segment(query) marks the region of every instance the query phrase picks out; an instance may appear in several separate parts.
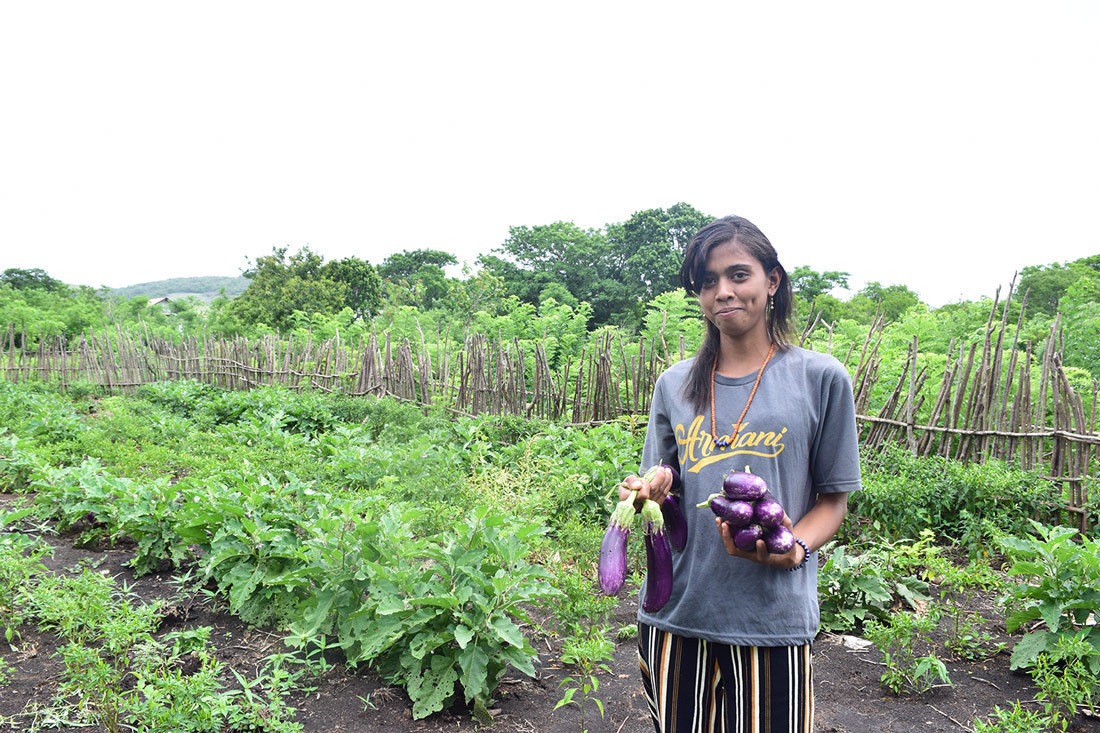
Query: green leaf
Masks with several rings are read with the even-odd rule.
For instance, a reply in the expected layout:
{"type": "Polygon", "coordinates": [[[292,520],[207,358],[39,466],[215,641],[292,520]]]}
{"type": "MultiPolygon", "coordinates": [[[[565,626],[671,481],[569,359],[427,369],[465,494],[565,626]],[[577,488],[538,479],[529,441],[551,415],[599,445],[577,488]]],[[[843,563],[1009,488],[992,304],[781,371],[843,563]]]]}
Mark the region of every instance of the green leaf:
{"type": "Polygon", "coordinates": [[[1018,561],[1006,572],[1010,575],[1031,575],[1041,577],[1046,574],[1046,568],[1042,563],[1029,561],[1018,561]]]}
{"type": "Polygon", "coordinates": [[[571,704],[577,688],[568,688],[565,692],[561,700],[559,700],[554,709],[556,710],[561,707],[571,704]]]}
{"type": "Polygon", "coordinates": [[[1046,631],[1036,631],[1024,635],[1015,645],[1012,652],[1010,662],[1010,669],[1014,670],[1032,666],[1039,655],[1047,649],[1048,644],[1056,638],[1056,634],[1046,631]]]}
{"type": "Polygon", "coordinates": [[[504,616],[494,616],[490,622],[490,626],[497,634],[502,639],[514,647],[522,648],[525,644],[526,640],[521,631],[510,619],[504,616]]]}
{"type": "Polygon", "coordinates": [[[405,602],[402,598],[395,596],[391,596],[382,599],[375,609],[375,613],[380,616],[389,615],[403,611],[408,609],[405,602]]]}
{"type": "Polygon", "coordinates": [[[474,636],[474,631],[464,625],[460,624],[454,630],[455,639],[461,649],[466,649],[468,643],[474,636]]]}
{"type": "Polygon", "coordinates": [[[1036,619],[1040,617],[1037,607],[1032,606],[1011,613],[1006,619],[1006,630],[1010,633],[1015,632],[1019,627],[1028,622],[1036,619]]]}
{"type": "Polygon", "coordinates": [[[501,649],[501,655],[517,669],[530,677],[535,677],[536,675],[533,664],[534,659],[536,656],[528,645],[527,649],[522,649],[515,647],[508,647],[501,649]]]}
{"type": "Polygon", "coordinates": [[[406,601],[408,605],[422,605],[433,606],[443,608],[451,608],[458,605],[458,600],[451,596],[422,596],[424,597],[411,598],[406,601]]]}
{"type": "Polygon", "coordinates": [[[488,668],[489,658],[485,651],[477,646],[469,646],[459,653],[458,662],[462,671],[460,681],[464,691],[465,698],[467,702],[480,697],[487,697],[492,691],[488,686],[492,683],[488,678],[488,668]]]}
{"type": "Polygon", "coordinates": [[[1063,610],[1063,606],[1060,602],[1048,599],[1040,602],[1038,609],[1041,616],[1050,630],[1055,632],[1059,630],[1061,615],[1063,610]]]}
{"type": "Polygon", "coordinates": [[[455,683],[458,679],[458,674],[450,660],[437,656],[433,661],[431,669],[424,670],[410,680],[407,691],[413,703],[413,719],[422,719],[443,709],[453,698],[455,683]],[[442,660],[445,665],[437,665],[437,660],[442,660]]]}

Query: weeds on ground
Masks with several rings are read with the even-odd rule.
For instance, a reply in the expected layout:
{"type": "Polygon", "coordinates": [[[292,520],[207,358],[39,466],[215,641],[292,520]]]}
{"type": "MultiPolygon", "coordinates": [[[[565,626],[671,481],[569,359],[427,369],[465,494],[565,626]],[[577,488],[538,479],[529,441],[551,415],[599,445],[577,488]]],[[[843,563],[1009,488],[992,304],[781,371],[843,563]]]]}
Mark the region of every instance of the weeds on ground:
{"type": "Polygon", "coordinates": [[[921,656],[919,648],[932,648],[931,633],[936,629],[939,619],[938,611],[920,615],[912,612],[900,611],[891,615],[889,622],[871,621],[864,626],[865,634],[882,652],[886,670],[880,678],[883,685],[897,694],[907,690],[922,694],[932,688],[937,682],[950,685],[951,681],[945,665],[932,650],[921,656]]]}
{"type": "Polygon", "coordinates": [[[581,733],[587,733],[587,706],[595,703],[602,719],[604,712],[603,702],[594,695],[599,690],[599,680],[598,673],[610,673],[611,669],[607,662],[612,658],[614,646],[609,637],[607,625],[591,626],[584,633],[579,629],[564,641],[561,662],[576,668],[577,672],[575,676],[568,676],[559,683],[559,688],[564,688],[564,694],[555,706],[555,710],[567,705],[578,705],[580,713],[580,725],[581,733]]]}

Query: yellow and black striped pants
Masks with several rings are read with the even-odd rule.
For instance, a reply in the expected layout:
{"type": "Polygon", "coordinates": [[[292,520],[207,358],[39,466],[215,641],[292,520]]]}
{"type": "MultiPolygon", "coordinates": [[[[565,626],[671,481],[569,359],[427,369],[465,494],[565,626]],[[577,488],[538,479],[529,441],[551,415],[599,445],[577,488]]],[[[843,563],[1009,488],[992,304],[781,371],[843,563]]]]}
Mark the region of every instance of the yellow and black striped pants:
{"type": "Polygon", "coordinates": [[[811,733],[814,713],[811,644],[788,647],[757,647],[733,646],[680,636],[639,623],[639,659],[643,683],[656,733],[811,733]]]}

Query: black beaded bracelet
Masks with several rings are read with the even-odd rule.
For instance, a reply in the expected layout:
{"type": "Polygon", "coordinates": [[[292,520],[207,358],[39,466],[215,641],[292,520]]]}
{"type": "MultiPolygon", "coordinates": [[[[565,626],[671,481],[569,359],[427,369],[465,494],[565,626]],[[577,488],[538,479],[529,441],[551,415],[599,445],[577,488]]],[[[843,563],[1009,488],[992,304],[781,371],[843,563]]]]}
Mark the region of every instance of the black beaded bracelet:
{"type": "Polygon", "coordinates": [[[810,552],[804,542],[795,536],[794,541],[802,547],[804,551],[804,558],[799,564],[791,568],[786,569],[787,572],[793,572],[801,569],[806,565],[810,552]]]}

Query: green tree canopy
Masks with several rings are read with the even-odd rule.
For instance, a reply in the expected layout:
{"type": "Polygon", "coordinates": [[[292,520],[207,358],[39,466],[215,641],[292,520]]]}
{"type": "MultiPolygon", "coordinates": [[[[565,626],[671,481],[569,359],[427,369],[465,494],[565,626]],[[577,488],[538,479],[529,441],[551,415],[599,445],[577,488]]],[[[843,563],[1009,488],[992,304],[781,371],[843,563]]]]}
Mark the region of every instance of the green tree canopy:
{"type": "Polygon", "coordinates": [[[870,282],[858,292],[853,301],[864,299],[876,305],[881,305],[885,317],[888,322],[894,321],[901,317],[911,307],[921,302],[917,294],[904,285],[895,285],[883,286],[878,282],[870,282]]]}
{"type": "Polygon", "coordinates": [[[431,249],[417,249],[393,254],[384,259],[382,263],[378,268],[378,273],[381,278],[390,282],[409,281],[419,276],[425,267],[438,269],[442,275],[444,267],[457,264],[456,258],[451,254],[444,251],[431,249]]]}
{"type": "Polygon", "coordinates": [[[630,296],[643,304],[660,294],[679,289],[679,272],[685,248],[695,232],[715,219],[682,202],[666,209],[651,209],[635,212],[625,223],[608,225],[607,236],[612,251],[623,260],[623,279],[630,296]]]}
{"type": "Polygon", "coordinates": [[[370,263],[355,257],[348,257],[343,259],[331,261],[324,266],[323,271],[326,276],[335,282],[344,285],[344,305],[352,310],[356,320],[367,320],[380,310],[382,285],[380,276],[370,263]]]}
{"type": "Polygon", "coordinates": [[[1100,255],[1093,255],[1064,264],[1052,263],[1047,265],[1026,267],[1021,270],[1019,282],[1016,287],[1016,296],[1021,297],[1027,292],[1027,308],[1030,313],[1041,313],[1047,316],[1053,316],[1059,309],[1059,300],[1081,279],[1100,280],[1100,255]]]}
{"type": "Polygon", "coordinates": [[[510,227],[508,239],[490,255],[479,258],[478,262],[503,281],[509,293],[531,304],[539,304],[541,293],[553,283],[559,284],[579,302],[588,302],[592,307],[594,325],[616,324],[637,326],[645,313],[645,304],[661,293],[678,289],[678,275],[684,247],[694,233],[713,218],[681,202],[666,209],[651,209],[637,212],[625,222],[607,225],[604,229],[584,229],[571,222],[560,221],[547,225],[510,227]]]}
{"type": "Polygon", "coordinates": [[[242,274],[252,281],[246,290],[228,304],[230,320],[237,320],[247,326],[261,324],[288,331],[293,325],[292,317],[296,311],[308,314],[317,313],[332,315],[344,308],[347,285],[334,279],[330,270],[325,267],[322,257],[307,246],[287,258],[288,248],[273,248],[272,254],[259,257],[242,274]]]}
{"type": "Polygon", "coordinates": [[[32,289],[52,291],[56,291],[65,287],[64,283],[49,276],[45,270],[38,268],[25,269],[17,268],[7,268],[0,276],[0,284],[7,284],[18,290],[32,289]]]}
{"type": "Polygon", "coordinates": [[[794,294],[810,304],[814,303],[819,296],[826,294],[836,288],[849,289],[848,279],[851,273],[839,271],[818,272],[807,266],[798,266],[788,273],[794,294]]]}

